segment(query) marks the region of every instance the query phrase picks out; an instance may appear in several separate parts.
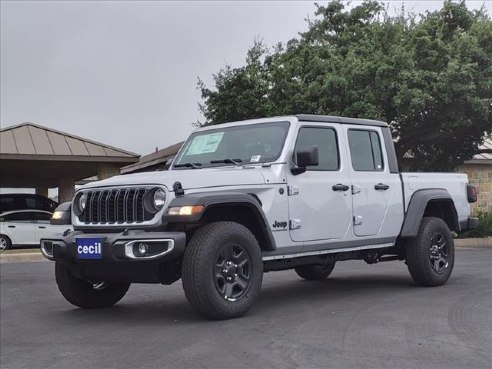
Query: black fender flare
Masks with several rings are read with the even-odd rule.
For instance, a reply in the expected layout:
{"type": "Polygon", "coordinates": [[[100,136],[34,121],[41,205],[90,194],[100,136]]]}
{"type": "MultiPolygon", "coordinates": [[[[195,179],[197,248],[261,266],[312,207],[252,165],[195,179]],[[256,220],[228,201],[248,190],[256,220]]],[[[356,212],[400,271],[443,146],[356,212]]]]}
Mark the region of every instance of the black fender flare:
{"type": "Polygon", "coordinates": [[[245,206],[252,210],[257,220],[261,226],[261,230],[267,242],[265,246],[265,251],[272,251],[276,250],[276,244],[271,230],[269,224],[263,211],[261,202],[256,195],[252,194],[237,192],[217,191],[219,192],[204,192],[188,194],[174,198],[169,204],[168,209],[174,207],[204,205],[205,209],[202,213],[196,215],[183,217],[178,215],[170,215],[166,212],[163,217],[163,223],[194,223],[199,222],[203,215],[211,208],[216,206],[227,205],[245,206]]]}
{"type": "Polygon", "coordinates": [[[427,206],[430,201],[442,201],[450,203],[452,214],[449,214],[449,218],[446,222],[450,228],[450,229],[458,231],[460,230],[460,226],[455,206],[451,196],[446,189],[424,189],[414,192],[410,200],[400,235],[402,237],[414,237],[417,235],[419,227],[427,206]]]}

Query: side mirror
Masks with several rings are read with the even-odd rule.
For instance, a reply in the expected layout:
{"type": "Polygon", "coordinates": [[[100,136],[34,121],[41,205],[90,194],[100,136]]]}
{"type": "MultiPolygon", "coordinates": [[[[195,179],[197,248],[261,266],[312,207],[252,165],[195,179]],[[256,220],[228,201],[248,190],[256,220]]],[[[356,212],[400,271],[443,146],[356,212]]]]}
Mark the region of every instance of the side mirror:
{"type": "Polygon", "coordinates": [[[319,165],[319,153],[318,148],[315,144],[311,146],[303,147],[298,150],[295,155],[297,166],[291,169],[291,172],[295,175],[300,174],[306,171],[306,167],[311,166],[315,166],[319,165]]]}

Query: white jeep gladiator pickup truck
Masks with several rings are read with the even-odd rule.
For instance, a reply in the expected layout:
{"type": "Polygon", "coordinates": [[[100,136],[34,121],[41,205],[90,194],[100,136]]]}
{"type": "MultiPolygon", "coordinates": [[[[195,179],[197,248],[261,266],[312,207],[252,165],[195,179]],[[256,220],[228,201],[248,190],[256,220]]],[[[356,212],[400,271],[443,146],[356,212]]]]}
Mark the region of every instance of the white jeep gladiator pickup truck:
{"type": "Polygon", "coordinates": [[[69,224],[73,227],[57,239],[42,239],[41,250],[45,257],[56,261],[55,274],[59,290],[70,303],[83,308],[98,308],[112,306],[125,295],[131,283],[155,283],[170,284],[181,279],[186,297],[194,309],[206,317],[223,319],[241,316],[248,311],[260,294],[263,272],[291,269],[307,281],[327,278],[338,261],[358,259],[371,263],[393,260],[405,261],[414,281],[421,286],[440,286],[449,279],[454,263],[453,232],[478,226],[478,220],[470,217],[470,203],[476,201],[476,189],[467,183],[467,175],[452,173],[399,173],[391,132],[386,122],[331,116],[299,115],[236,122],[203,128],[192,133],[178,154],[169,170],[119,176],[88,184],[76,192],[72,202],[59,205],[51,221],[55,224],[69,224]]]}

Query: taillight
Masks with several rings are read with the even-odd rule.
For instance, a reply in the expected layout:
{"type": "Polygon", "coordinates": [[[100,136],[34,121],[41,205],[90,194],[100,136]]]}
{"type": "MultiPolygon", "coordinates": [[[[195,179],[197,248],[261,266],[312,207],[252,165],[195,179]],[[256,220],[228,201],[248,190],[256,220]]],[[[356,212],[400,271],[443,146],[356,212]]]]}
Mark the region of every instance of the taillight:
{"type": "Polygon", "coordinates": [[[477,200],[477,190],[475,186],[473,185],[468,184],[467,187],[467,194],[468,202],[471,203],[475,203],[477,200]]]}

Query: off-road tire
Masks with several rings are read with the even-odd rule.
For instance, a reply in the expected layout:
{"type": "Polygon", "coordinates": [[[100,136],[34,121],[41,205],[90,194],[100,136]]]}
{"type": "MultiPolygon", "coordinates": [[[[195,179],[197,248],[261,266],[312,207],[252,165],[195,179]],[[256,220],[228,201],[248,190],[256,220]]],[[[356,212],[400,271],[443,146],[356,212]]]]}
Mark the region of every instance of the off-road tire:
{"type": "Polygon", "coordinates": [[[335,262],[321,265],[313,265],[303,266],[295,268],[295,272],[302,278],[306,280],[313,281],[326,279],[332,272],[335,266],[335,262]]]}
{"type": "Polygon", "coordinates": [[[194,234],[186,248],[183,260],[182,273],[182,279],[183,287],[186,297],[191,305],[199,314],[212,319],[228,319],[242,316],[250,309],[260,293],[263,276],[263,264],[259,245],[254,235],[244,226],[234,222],[220,221],[205,225],[194,234]],[[241,278],[237,278],[237,274],[231,274],[232,282],[227,282],[221,271],[228,269],[226,257],[231,249],[233,256],[229,256],[233,265],[241,256],[241,266],[237,271],[241,278]],[[235,300],[228,298],[227,293],[233,296],[233,290],[238,296],[235,300]],[[223,291],[229,285],[229,292],[220,292],[222,282],[223,291]],[[249,277],[247,284],[242,277],[249,277]],[[242,251],[237,255],[233,253],[238,250],[242,251]],[[246,286],[240,288],[239,282],[246,286]]]}
{"type": "Polygon", "coordinates": [[[55,272],[56,282],[61,293],[67,301],[76,306],[89,309],[110,307],[122,299],[128,290],[130,285],[129,283],[106,283],[99,289],[94,288],[95,284],[85,280],[76,278],[64,262],[60,261],[56,261],[55,268],[55,272]]]}
{"type": "Polygon", "coordinates": [[[0,233],[0,244],[1,246],[0,251],[11,249],[12,245],[12,243],[9,237],[5,235],[1,235],[0,233]]]}
{"type": "Polygon", "coordinates": [[[421,286],[440,286],[447,282],[453,270],[455,257],[453,237],[447,225],[442,219],[434,217],[424,217],[421,222],[418,233],[416,237],[408,240],[406,247],[406,262],[410,273],[415,283],[421,286]],[[435,253],[437,249],[443,250],[445,254],[445,261],[435,262],[440,256],[433,257],[433,249],[435,253]],[[435,247],[439,244],[443,245],[440,247],[435,247]],[[439,268],[443,269],[438,273],[439,268]]]}

